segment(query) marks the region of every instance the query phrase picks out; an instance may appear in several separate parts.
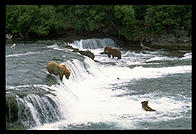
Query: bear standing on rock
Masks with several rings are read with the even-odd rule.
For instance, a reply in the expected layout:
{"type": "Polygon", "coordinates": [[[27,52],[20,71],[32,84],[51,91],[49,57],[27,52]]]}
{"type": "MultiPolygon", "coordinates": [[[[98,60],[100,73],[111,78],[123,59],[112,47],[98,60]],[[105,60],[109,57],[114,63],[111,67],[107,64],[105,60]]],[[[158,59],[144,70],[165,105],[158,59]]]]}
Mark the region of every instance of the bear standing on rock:
{"type": "Polygon", "coordinates": [[[71,71],[67,69],[65,65],[61,65],[55,62],[52,62],[48,63],[47,67],[47,71],[51,74],[59,75],[60,77],[61,82],[62,81],[63,77],[64,74],[65,76],[68,80],[71,72],[69,72],[71,71]]]}
{"type": "Polygon", "coordinates": [[[112,56],[114,59],[114,57],[118,57],[118,59],[121,59],[121,53],[120,49],[110,47],[106,46],[104,49],[104,53],[109,55],[107,56],[110,57],[112,56]]]}

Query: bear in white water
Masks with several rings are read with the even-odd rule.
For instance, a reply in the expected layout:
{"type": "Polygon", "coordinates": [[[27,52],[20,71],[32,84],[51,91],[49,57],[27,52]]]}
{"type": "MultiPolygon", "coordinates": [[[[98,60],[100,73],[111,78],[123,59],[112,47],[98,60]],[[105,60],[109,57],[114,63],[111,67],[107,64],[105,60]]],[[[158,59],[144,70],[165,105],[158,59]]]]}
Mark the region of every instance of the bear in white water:
{"type": "Polygon", "coordinates": [[[121,59],[121,53],[120,49],[110,47],[106,46],[104,49],[104,53],[109,55],[107,56],[110,57],[112,56],[114,59],[114,57],[118,57],[118,59],[121,59]]]}
{"type": "Polygon", "coordinates": [[[143,105],[141,106],[145,109],[143,110],[150,111],[157,111],[153,109],[148,106],[148,101],[144,101],[140,103],[143,105]]]}
{"type": "Polygon", "coordinates": [[[61,76],[60,77],[61,82],[63,78],[63,76],[64,74],[66,78],[69,79],[71,71],[67,69],[65,65],[61,65],[55,62],[50,62],[49,64],[48,62],[47,69],[50,74],[53,74],[61,76]]]}

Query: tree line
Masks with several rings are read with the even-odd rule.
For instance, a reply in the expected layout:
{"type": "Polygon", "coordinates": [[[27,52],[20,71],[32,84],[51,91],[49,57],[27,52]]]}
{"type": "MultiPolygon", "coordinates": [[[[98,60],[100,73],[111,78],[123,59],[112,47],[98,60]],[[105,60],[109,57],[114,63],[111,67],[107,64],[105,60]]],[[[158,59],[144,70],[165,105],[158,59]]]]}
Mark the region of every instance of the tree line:
{"type": "Polygon", "coordinates": [[[153,34],[159,34],[176,33],[180,30],[188,31],[191,36],[192,34],[192,5],[6,5],[6,33],[14,35],[16,37],[46,37],[56,35],[62,35],[70,32],[81,33],[91,33],[91,32],[104,34],[107,35],[116,35],[125,39],[135,41],[146,38],[146,36],[153,34]]]}

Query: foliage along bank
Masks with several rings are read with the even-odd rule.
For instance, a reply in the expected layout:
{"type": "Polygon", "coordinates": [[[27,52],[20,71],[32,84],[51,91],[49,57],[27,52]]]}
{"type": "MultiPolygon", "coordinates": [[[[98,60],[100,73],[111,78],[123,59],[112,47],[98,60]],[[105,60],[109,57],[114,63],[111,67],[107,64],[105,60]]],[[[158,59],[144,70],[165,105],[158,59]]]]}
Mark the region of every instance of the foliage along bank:
{"type": "Polygon", "coordinates": [[[15,37],[19,37],[24,38],[28,37],[33,38],[48,37],[52,37],[61,35],[69,33],[77,33],[81,34],[86,33],[97,33],[105,35],[114,35],[122,39],[132,41],[153,41],[157,36],[161,36],[169,34],[175,35],[182,31],[186,31],[188,37],[192,37],[192,5],[6,5],[6,33],[12,34],[15,37]]]}

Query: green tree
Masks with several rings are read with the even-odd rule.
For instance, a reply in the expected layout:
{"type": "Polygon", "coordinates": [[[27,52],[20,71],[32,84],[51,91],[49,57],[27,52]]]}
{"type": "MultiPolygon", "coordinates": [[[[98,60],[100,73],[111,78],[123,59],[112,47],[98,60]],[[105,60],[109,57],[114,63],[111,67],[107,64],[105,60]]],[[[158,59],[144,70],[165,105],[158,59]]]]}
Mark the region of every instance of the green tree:
{"type": "Polygon", "coordinates": [[[136,21],[134,11],[132,6],[128,5],[123,5],[121,6],[117,5],[119,6],[114,6],[115,13],[114,11],[114,13],[116,25],[117,25],[119,34],[123,35],[125,38],[130,40],[134,38],[136,36],[135,33],[135,27],[136,21]]]}
{"type": "Polygon", "coordinates": [[[160,5],[158,6],[149,6],[149,8],[147,8],[146,17],[146,22],[148,29],[149,32],[153,32],[157,34],[171,33],[175,33],[177,32],[184,27],[186,31],[191,29],[191,19],[190,19],[192,12],[191,8],[189,6],[175,5],[167,6],[169,5],[160,5]]]}
{"type": "Polygon", "coordinates": [[[192,6],[182,5],[170,5],[172,6],[164,5],[110,5],[38,5],[6,5],[6,33],[10,33],[16,36],[20,35],[34,37],[43,37],[47,36],[52,35],[64,34],[68,32],[86,33],[95,32],[110,35],[118,35],[122,36],[126,39],[131,40],[139,40],[144,39],[146,35],[152,34],[176,33],[180,30],[184,29],[189,31],[190,35],[192,30],[192,6]]]}
{"type": "Polygon", "coordinates": [[[135,36],[134,40],[144,40],[147,33],[146,28],[145,19],[146,13],[146,9],[149,7],[146,5],[134,5],[133,8],[134,9],[136,22],[135,27],[136,28],[135,32],[135,36]]]}
{"type": "Polygon", "coordinates": [[[9,33],[14,34],[14,35],[19,33],[20,31],[21,33],[21,28],[22,27],[18,26],[18,17],[22,15],[23,11],[22,10],[19,6],[11,5],[7,6],[6,7],[6,33],[9,33]]]}

